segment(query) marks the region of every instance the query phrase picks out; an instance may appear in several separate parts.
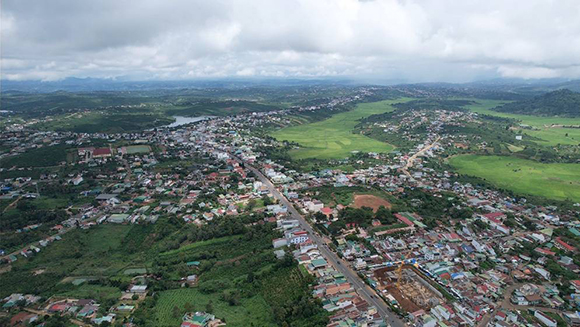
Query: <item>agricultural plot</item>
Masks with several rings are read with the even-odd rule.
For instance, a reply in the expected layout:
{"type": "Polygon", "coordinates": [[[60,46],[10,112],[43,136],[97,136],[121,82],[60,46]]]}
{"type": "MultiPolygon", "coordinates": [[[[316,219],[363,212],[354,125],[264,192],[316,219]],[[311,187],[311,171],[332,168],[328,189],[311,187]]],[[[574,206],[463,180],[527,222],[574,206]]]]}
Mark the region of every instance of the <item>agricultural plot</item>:
{"type": "Polygon", "coordinates": [[[540,144],[552,146],[557,144],[570,145],[576,145],[580,144],[580,118],[545,117],[497,112],[490,109],[506,102],[491,100],[481,100],[477,99],[478,104],[466,106],[467,109],[482,114],[518,120],[523,125],[529,126],[529,128],[522,129],[523,133],[541,139],[540,144]],[[562,126],[575,126],[575,128],[567,128],[562,126]]]}
{"type": "Polygon", "coordinates": [[[56,117],[51,121],[36,124],[35,127],[41,130],[67,131],[87,133],[97,133],[101,132],[110,133],[118,133],[143,130],[161,126],[171,123],[174,119],[153,111],[141,113],[123,113],[94,111],[96,112],[80,113],[69,115],[56,117]]]}
{"type": "Polygon", "coordinates": [[[461,173],[482,178],[499,187],[511,190],[518,193],[540,196],[552,199],[580,201],[580,165],[564,163],[543,163],[511,157],[467,155],[462,155],[450,158],[449,163],[461,173]]]}
{"type": "Polygon", "coordinates": [[[298,149],[290,151],[290,155],[295,159],[315,158],[322,159],[344,158],[349,156],[351,152],[355,151],[366,152],[389,152],[393,149],[392,145],[372,139],[363,135],[352,133],[359,120],[374,114],[378,114],[395,110],[392,104],[409,100],[401,99],[396,100],[389,100],[377,102],[359,104],[354,110],[334,115],[330,118],[319,122],[285,128],[272,133],[272,136],[279,140],[285,140],[299,143],[302,147],[298,149]]]}
{"type": "Polygon", "coordinates": [[[56,166],[64,162],[67,162],[68,157],[66,152],[71,149],[66,145],[60,144],[61,145],[50,146],[46,146],[29,150],[28,151],[18,155],[4,158],[0,162],[1,167],[8,168],[15,166],[18,167],[47,167],[56,166]]]}
{"type": "Polygon", "coordinates": [[[155,308],[155,323],[159,326],[178,326],[181,320],[181,315],[173,315],[174,309],[177,306],[179,314],[186,312],[185,308],[186,304],[192,305],[195,310],[205,311],[211,300],[214,313],[221,318],[225,318],[228,326],[248,326],[248,322],[253,322],[257,326],[276,326],[270,313],[272,312],[262,296],[256,296],[241,300],[240,305],[232,306],[225,302],[220,300],[220,293],[208,294],[203,294],[199,290],[191,288],[192,289],[178,289],[165,291],[161,292],[155,308]]]}
{"type": "Polygon", "coordinates": [[[182,314],[192,310],[210,311],[220,318],[224,318],[229,326],[279,326],[281,320],[291,323],[315,318],[325,320],[324,310],[311,302],[304,302],[303,298],[312,300],[309,291],[310,276],[305,277],[296,265],[286,266],[275,258],[270,244],[273,235],[251,238],[238,236],[228,236],[194,243],[160,254],[159,260],[174,267],[165,276],[176,280],[184,274],[199,273],[199,283],[194,287],[163,291],[155,305],[153,326],[167,326],[178,325],[182,314]],[[310,316],[277,316],[273,313],[290,306],[304,305],[308,303],[315,306],[310,316]],[[186,268],[186,262],[199,261],[199,268],[186,268]],[[319,309],[320,315],[313,316],[319,309]]]}

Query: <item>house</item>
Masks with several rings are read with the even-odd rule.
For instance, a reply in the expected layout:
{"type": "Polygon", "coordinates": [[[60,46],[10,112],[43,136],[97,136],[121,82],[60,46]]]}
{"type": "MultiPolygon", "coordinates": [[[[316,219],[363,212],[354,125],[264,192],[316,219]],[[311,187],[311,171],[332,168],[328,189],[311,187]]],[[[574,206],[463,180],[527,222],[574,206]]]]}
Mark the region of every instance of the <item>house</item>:
{"type": "Polygon", "coordinates": [[[280,238],[272,240],[272,244],[274,248],[277,248],[282,247],[287,245],[287,240],[284,238],[280,238]]]}
{"type": "Polygon", "coordinates": [[[321,201],[317,200],[315,200],[308,203],[308,210],[312,212],[317,212],[321,210],[324,206],[324,205],[321,201]]]}
{"type": "Polygon", "coordinates": [[[327,207],[324,207],[319,211],[323,214],[328,218],[332,215],[333,211],[331,208],[327,207]]]}
{"type": "Polygon", "coordinates": [[[112,153],[111,148],[98,148],[94,150],[92,155],[94,159],[95,158],[107,158],[112,156],[112,153]]]}
{"type": "Polygon", "coordinates": [[[555,246],[563,250],[572,252],[576,250],[575,248],[564,241],[559,237],[558,236],[555,240],[555,246]]]}
{"type": "Polygon", "coordinates": [[[498,212],[494,213],[492,213],[486,214],[481,216],[482,220],[483,220],[488,223],[491,227],[500,231],[505,234],[509,235],[510,231],[510,228],[504,225],[504,224],[498,219],[504,217],[505,219],[505,214],[498,212]]]}
{"type": "Polygon", "coordinates": [[[579,326],[580,324],[580,312],[566,312],[562,314],[564,319],[569,325],[575,326],[579,326]]]}
{"type": "Polygon", "coordinates": [[[147,285],[131,285],[128,291],[131,293],[143,294],[147,292],[147,285]]]}
{"type": "Polygon", "coordinates": [[[538,310],[536,310],[534,314],[534,317],[538,319],[540,322],[546,326],[551,327],[556,327],[557,325],[557,321],[552,318],[548,316],[544,313],[538,310]]]}
{"type": "Polygon", "coordinates": [[[76,186],[77,185],[79,185],[82,181],[83,183],[83,178],[82,176],[78,176],[76,177],[72,179],[71,178],[71,183],[76,186]]]}

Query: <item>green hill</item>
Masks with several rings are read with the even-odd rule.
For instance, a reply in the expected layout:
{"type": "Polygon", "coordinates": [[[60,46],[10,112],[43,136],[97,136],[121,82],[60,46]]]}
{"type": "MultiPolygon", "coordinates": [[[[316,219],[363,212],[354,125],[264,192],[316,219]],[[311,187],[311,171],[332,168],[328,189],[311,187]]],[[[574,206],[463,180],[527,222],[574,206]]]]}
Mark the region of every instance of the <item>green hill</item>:
{"type": "Polygon", "coordinates": [[[494,110],[499,112],[530,115],[549,116],[574,117],[580,117],[580,93],[573,92],[567,89],[563,89],[556,91],[550,92],[540,96],[525,100],[509,103],[495,108],[494,110]]]}

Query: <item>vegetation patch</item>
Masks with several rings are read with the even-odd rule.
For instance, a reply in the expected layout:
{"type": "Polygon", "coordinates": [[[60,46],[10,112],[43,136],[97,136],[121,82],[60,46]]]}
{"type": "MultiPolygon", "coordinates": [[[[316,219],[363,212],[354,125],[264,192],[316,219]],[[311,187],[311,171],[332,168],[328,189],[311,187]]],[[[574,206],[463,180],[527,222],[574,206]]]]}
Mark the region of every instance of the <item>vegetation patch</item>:
{"type": "Polygon", "coordinates": [[[517,120],[520,124],[522,133],[538,139],[536,142],[542,145],[576,145],[580,144],[580,129],[574,126],[580,127],[580,118],[552,117],[537,116],[503,112],[491,110],[491,108],[507,103],[505,101],[485,100],[478,99],[476,104],[466,106],[467,109],[480,114],[517,120]]]}
{"type": "Polygon", "coordinates": [[[528,194],[545,197],[551,199],[580,201],[580,165],[564,163],[541,163],[529,160],[512,157],[500,156],[461,155],[453,157],[449,161],[460,173],[479,177],[490,182],[498,187],[513,191],[522,194],[528,194]]]}
{"type": "Polygon", "coordinates": [[[388,100],[376,102],[358,104],[354,110],[337,114],[325,120],[313,123],[295,126],[282,129],[271,134],[280,141],[289,141],[298,143],[302,147],[290,151],[290,156],[294,159],[316,158],[323,159],[344,158],[349,156],[353,152],[381,152],[383,153],[390,152],[394,147],[386,143],[375,140],[360,134],[354,134],[353,131],[360,120],[371,115],[392,111],[396,109],[392,105],[400,102],[407,101],[407,99],[400,99],[396,100],[388,100]]]}

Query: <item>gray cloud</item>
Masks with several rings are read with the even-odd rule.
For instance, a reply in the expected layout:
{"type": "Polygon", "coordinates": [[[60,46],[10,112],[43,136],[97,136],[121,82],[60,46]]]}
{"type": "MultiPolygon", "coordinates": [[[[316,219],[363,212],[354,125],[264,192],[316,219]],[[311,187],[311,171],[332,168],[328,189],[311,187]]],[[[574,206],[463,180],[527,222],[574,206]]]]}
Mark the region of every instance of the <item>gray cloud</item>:
{"type": "Polygon", "coordinates": [[[2,48],[2,78],[17,80],[30,79],[53,80],[71,76],[112,78],[121,76],[151,79],[186,79],[206,77],[251,76],[289,76],[293,77],[334,76],[380,78],[404,78],[416,81],[442,80],[458,81],[497,76],[530,78],[561,77],[580,77],[580,2],[575,0],[528,0],[516,1],[494,0],[382,0],[368,1],[344,0],[214,0],[210,1],[180,0],[163,1],[135,0],[63,1],[3,0],[2,5],[1,25],[2,48]]]}

